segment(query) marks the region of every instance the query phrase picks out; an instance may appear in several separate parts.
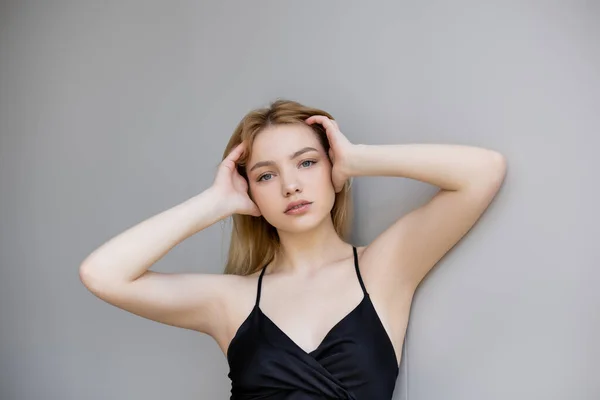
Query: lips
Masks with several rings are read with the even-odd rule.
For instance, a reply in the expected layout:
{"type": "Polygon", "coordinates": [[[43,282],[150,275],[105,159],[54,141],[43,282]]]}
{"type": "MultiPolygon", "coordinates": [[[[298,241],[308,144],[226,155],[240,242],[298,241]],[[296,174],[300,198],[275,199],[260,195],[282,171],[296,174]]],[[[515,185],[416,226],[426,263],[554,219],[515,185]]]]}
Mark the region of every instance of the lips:
{"type": "Polygon", "coordinates": [[[302,200],[300,201],[293,202],[289,204],[284,212],[288,212],[289,211],[295,207],[304,205],[305,204],[311,204],[311,202],[302,200]]]}

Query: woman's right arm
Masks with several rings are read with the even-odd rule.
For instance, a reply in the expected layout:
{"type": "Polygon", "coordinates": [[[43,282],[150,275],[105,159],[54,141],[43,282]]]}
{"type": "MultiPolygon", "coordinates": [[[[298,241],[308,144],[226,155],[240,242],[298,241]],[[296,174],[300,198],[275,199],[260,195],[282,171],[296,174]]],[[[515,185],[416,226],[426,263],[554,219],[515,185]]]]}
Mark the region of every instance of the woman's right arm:
{"type": "Polygon", "coordinates": [[[242,142],[231,151],[220,164],[214,183],[210,188],[186,201],[148,219],[119,234],[91,253],[81,264],[79,270],[81,281],[97,297],[115,306],[143,317],[167,324],[207,333],[214,337],[218,334],[216,330],[226,324],[227,301],[237,292],[242,278],[235,275],[188,273],[161,273],[148,270],[152,265],[183,240],[233,213],[260,216],[260,211],[248,194],[248,182],[237,172],[236,163],[245,150],[248,143],[242,142]]]}
{"type": "Polygon", "coordinates": [[[218,274],[180,273],[162,273],[147,270],[157,261],[179,243],[196,233],[231,214],[229,207],[212,187],[186,201],[143,221],[114,237],[94,251],[82,262],[79,270],[81,281],[93,294],[112,305],[146,318],[170,325],[211,333],[211,324],[223,311],[222,297],[231,290],[228,283],[240,277],[218,274]]]}

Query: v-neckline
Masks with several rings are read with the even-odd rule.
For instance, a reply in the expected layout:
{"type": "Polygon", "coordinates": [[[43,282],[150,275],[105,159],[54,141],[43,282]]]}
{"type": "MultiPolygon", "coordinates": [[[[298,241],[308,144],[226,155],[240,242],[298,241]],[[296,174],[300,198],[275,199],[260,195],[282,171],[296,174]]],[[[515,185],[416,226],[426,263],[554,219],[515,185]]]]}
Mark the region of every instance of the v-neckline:
{"type": "Polygon", "coordinates": [[[327,332],[315,349],[308,351],[303,348],[298,344],[285,332],[267,315],[263,312],[259,305],[260,304],[256,304],[256,309],[260,315],[272,325],[277,331],[281,333],[284,338],[295,348],[302,352],[304,354],[312,357],[318,352],[325,343],[331,334],[345,321],[359,309],[368,298],[369,294],[363,291],[363,296],[360,302],[356,306],[337,322],[327,332]]]}

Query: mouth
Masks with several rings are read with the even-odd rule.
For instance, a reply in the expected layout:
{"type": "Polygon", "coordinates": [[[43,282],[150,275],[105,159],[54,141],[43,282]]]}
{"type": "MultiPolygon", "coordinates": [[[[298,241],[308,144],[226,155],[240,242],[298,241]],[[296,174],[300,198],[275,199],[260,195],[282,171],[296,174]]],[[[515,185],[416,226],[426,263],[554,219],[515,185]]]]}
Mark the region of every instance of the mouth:
{"type": "Polygon", "coordinates": [[[313,203],[309,202],[303,202],[301,203],[293,206],[289,208],[284,212],[287,214],[296,214],[302,212],[307,211],[310,206],[313,203]]]}

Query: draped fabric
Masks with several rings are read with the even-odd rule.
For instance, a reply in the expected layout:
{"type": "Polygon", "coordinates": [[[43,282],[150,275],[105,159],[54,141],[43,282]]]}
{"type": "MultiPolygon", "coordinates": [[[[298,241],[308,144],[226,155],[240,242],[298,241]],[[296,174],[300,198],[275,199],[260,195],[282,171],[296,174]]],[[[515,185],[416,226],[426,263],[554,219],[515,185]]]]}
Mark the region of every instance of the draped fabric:
{"type": "Polygon", "coordinates": [[[300,347],[259,308],[260,292],[264,267],[259,278],[256,304],[246,319],[239,328],[229,346],[227,357],[230,368],[229,377],[232,383],[230,400],[266,399],[273,400],[344,399],[353,400],[391,400],[399,368],[392,343],[380,320],[362,281],[359,271],[357,253],[354,247],[355,268],[364,296],[360,303],[343,318],[334,325],[314,351],[307,352],[300,347]]]}

